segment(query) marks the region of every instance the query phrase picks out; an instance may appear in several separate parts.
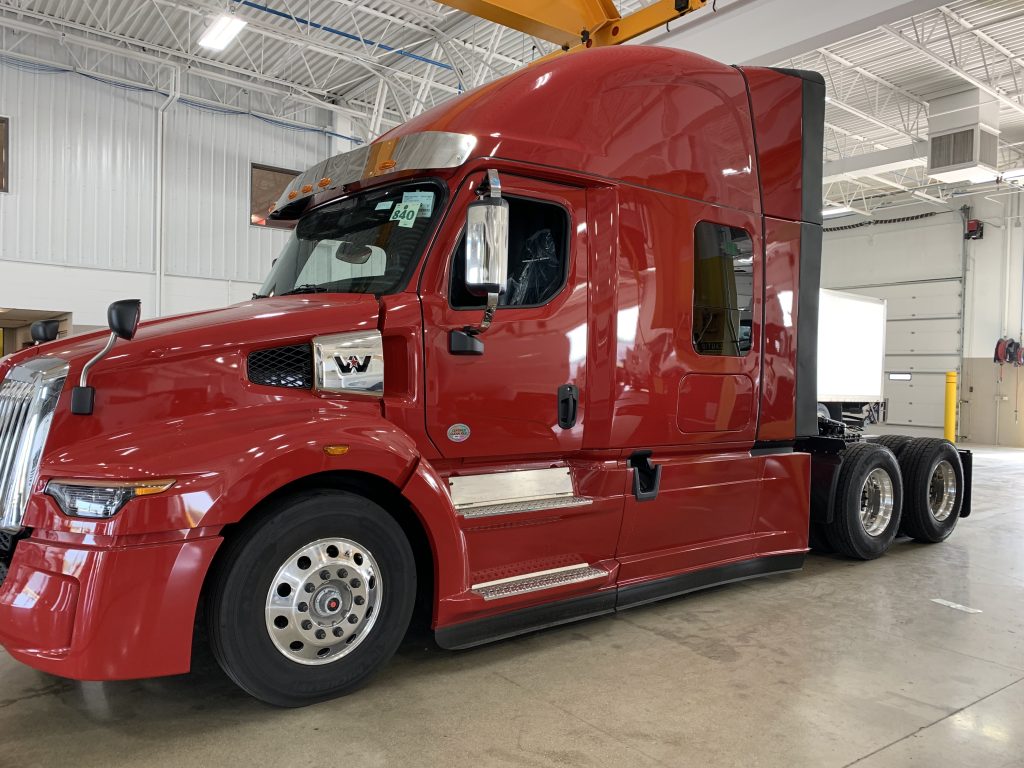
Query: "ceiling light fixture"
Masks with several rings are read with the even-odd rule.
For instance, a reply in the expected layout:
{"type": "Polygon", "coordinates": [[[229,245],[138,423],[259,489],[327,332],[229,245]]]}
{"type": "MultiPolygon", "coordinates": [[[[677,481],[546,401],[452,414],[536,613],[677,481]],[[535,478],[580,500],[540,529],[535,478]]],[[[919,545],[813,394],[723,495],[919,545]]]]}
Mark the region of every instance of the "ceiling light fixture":
{"type": "Polygon", "coordinates": [[[823,208],[822,215],[826,217],[840,215],[855,212],[850,206],[838,206],[836,207],[823,208]]]}
{"type": "Polygon", "coordinates": [[[233,14],[223,14],[211,20],[210,25],[200,38],[198,42],[199,46],[216,51],[222,51],[235,39],[247,23],[233,14]]]}

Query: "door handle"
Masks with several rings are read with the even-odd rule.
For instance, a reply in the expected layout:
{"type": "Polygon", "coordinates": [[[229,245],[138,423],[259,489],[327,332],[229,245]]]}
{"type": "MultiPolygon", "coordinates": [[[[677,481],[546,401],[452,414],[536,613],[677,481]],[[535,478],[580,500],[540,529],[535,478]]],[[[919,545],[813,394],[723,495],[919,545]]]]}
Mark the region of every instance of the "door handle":
{"type": "Polygon", "coordinates": [[[576,385],[568,384],[558,387],[558,424],[563,429],[569,429],[575,426],[577,420],[578,408],[579,389],[576,385]]]}

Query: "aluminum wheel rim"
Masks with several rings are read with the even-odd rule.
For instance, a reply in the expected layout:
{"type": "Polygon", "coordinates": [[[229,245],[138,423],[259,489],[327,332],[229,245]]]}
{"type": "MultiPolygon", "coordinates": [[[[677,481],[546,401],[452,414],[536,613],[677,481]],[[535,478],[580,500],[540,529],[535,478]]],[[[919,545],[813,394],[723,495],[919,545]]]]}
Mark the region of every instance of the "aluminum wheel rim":
{"type": "Polygon", "coordinates": [[[894,496],[893,483],[890,476],[884,469],[876,468],[868,474],[861,491],[860,521],[865,531],[869,536],[878,537],[886,530],[891,520],[894,508],[894,496]]]}
{"type": "Polygon", "coordinates": [[[313,542],[294,552],[277,571],[268,591],[266,603],[266,628],[275,646],[285,657],[300,664],[317,665],[332,663],[354,651],[370,632],[379,615],[383,592],[379,568],[371,553],[358,543],[347,539],[331,538],[313,542]]]}
{"type": "Polygon", "coordinates": [[[949,518],[954,508],[957,490],[955,472],[950,462],[943,460],[936,465],[931,474],[928,487],[928,498],[929,510],[936,521],[942,522],[949,518]]]}

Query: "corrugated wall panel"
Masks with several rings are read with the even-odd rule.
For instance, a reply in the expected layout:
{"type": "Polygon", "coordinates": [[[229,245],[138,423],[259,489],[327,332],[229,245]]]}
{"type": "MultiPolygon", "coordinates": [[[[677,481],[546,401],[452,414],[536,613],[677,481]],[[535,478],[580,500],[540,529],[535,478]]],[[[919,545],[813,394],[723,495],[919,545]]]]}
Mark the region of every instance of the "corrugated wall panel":
{"type": "MultiPolygon", "coordinates": [[[[165,97],[112,86],[68,73],[43,73],[0,62],[0,114],[11,118],[11,192],[0,196],[0,260],[155,273],[157,141],[158,108],[165,97]]],[[[244,115],[226,115],[176,103],[165,117],[163,214],[164,273],[178,276],[260,282],[287,239],[288,233],[249,225],[249,175],[251,162],[303,170],[329,155],[329,141],[325,134],[272,125],[244,115]]],[[[313,110],[296,118],[316,122],[326,118],[313,110]]]]}
{"type": "Polygon", "coordinates": [[[0,63],[0,114],[11,118],[11,166],[10,193],[0,195],[0,259],[132,271],[152,271],[155,182],[154,160],[155,112],[153,104],[160,97],[115,88],[68,74],[40,74],[0,63]]]}
{"type": "Polygon", "coordinates": [[[298,170],[303,170],[326,157],[329,150],[326,135],[273,126],[247,117],[222,114],[176,105],[169,111],[165,131],[165,233],[166,273],[173,275],[259,282],[263,279],[288,237],[288,232],[251,226],[249,222],[250,164],[255,163],[298,170]]]}

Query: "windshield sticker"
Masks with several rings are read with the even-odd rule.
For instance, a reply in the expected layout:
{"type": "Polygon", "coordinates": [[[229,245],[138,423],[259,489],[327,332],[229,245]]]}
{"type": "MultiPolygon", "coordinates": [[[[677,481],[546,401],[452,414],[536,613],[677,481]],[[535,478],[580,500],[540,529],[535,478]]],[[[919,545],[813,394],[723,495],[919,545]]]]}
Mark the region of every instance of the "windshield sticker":
{"type": "Polygon", "coordinates": [[[417,203],[420,207],[417,217],[429,217],[432,213],[432,209],[434,198],[434,192],[411,191],[403,193],[402,203],[417,203]]]}
{"type": "Polygon", "coordinates": [[[401,202],[396,205],[390,217],[390,221],[397,221],[399,226],[403,228],[410,228],[414,226],[415,222],[420,206],[419,202],[401,202]]]}
{"type": "Polygon", "coordinates": [[[387,210],[391,209],[392,205],[393,205],[393,201],[384,201],[377,204],[375,209],[376,211],[387,210]]]}

